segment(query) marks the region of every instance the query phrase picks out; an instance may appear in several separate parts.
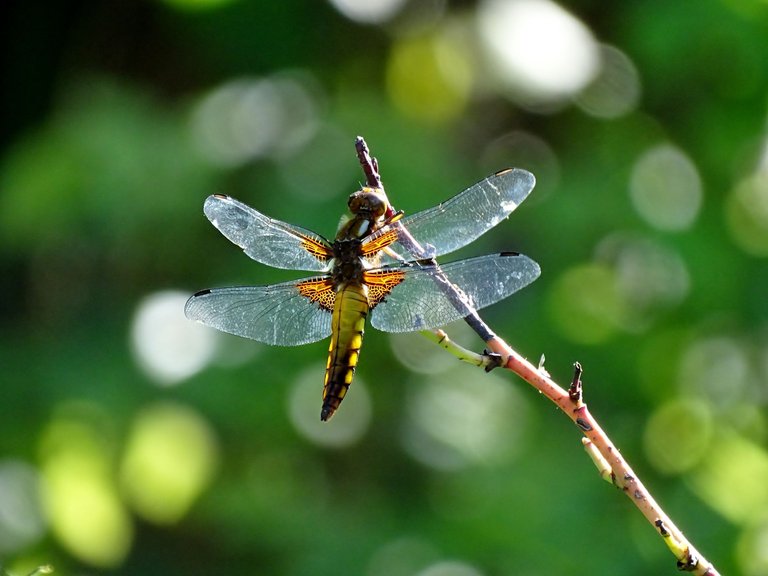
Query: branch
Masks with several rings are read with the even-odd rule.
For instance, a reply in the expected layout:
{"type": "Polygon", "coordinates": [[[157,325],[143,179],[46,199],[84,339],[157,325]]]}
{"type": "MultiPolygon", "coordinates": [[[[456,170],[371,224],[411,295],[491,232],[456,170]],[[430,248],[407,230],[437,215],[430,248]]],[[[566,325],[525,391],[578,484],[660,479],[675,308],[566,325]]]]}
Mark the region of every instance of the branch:
{"type": "Polygon", "coordinates": [[[488,353],[479,354],[464,348],[451,340],[448,336],[446,332],[440,329],[434,330],[425,330],[420,332],[421,335],[434,342],[440,346],[460,360],[478,367],[482,367],[487,373],[493,369],[501,366],[501,358],[498,354],[488,353]]]}
{"type": "Polygon", "coordinates": [[[586,450],[596,465],[602,477],[623,491],[656,530],[677,559],[677,569],[701,576],[719,576],[718,570],[704,557],[700,554],[658,504],[590,412],[582,398],[581,366],[576,363],[574,379],[567,392],[551,379],[544,369],[535,367],[499,337],[495,337],[485,343],[489,349],[506,359],[502,367],[514,372],[556,404],[559,409],[575,423],[585,437],[582,441],[586,450]]]}
{"type": "MultiPolygon", "coordinates": [[[[554,382],[542,366],[536,367],[516,352],[505,342],[486,327],[486,333],[476,330],[488,347],[490,354],[478,355],[461,347],[450,340],[443,330],[422,333],[462,360],[489,370],[499,365],[515,373],[547,397],[567,416],[574,422],[584,436],[582,442],[586,451],[595,464],[601,477],[623,491],[660,535],[677,560],[677,569],[701,576],[719,576],[718,570],[704,557],[700,554],[663,510],[643,484],[589,411],[584,402],[581,377],[583,368],[577,362],[574,366],[574,377],[567,391],[554,382]]],[[[367,145],[361,136],[356,139],[357,154],[369,186],[383,189],[376,159],[371,157],[367,145]]],[[[420,246],[401,226],[406,235],[405,242],[413,246],[412,253],[419,255],[420,246]]],[[[471,316],[486,326],[475,312],[471,316]]],[[[394,207],[390,205],[388,217],[395,213],[394,207]]]]}
{"type": "MultiPolygon", "coordinates": [[[[374,188],[379,188],[383,189],[381,178],[378,169],[378,164],[376,159],[370,156],[368,147],[363,137],[359,136],[355,140],[355,145],[358,158],[366,178],[367,186],[374,188]]],[[[388,218],[392,214],[387,214],[388,218]]]]}

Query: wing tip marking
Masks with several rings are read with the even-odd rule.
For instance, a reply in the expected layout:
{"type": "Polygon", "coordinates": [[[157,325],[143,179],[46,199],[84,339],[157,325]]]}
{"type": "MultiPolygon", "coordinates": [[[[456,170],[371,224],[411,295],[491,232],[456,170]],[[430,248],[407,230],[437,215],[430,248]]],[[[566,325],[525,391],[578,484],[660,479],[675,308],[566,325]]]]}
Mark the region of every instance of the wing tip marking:
{"type": "Polygon", "coordinates": [[[531,182],[530,188],[533,189],[536,183],[536,178],[534,174],[526,169],[513,167],[514,168],[506,168],[501,170],[494,173],[491,177],[503,177],[509,175],[515,175],[520,178],[525,178],[531,182]]]}

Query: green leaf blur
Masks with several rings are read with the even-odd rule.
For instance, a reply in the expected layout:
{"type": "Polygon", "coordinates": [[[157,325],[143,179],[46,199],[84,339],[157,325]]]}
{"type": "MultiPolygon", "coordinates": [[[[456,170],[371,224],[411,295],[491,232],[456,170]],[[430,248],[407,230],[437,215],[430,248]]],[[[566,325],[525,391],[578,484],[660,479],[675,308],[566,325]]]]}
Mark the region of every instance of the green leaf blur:
{"type": "MultiPolygon", "coordinates": [[[[768,574],[768,206],[768,4],[741,0],[637,3],[488,0],[477,2],[183,0],[31,3],[11,0],[0,21],[4,60],[0,137],[0,538],[0,568],[15,576],[52,564],[58,574],[174,575],[209,574],[412,576],[674,574],[674,558],[628,501],[601,481],[574,428],[544,399],[516,377],[466,367],[418,335],[390,336],[368,327],[355,382],[338,414],[327,425],[318,422],[327,341],[295,348],[270,348],[193,325],[182,316],[185,297],[204,287],[273,283],[300,276],[254,263],[216,231],[201,213],[205,196],[226,193],[269,215],[332,236],[351,192],[364,180],[354,153],[354,137],[363,135],[377,158],[390,199],[407,214],[439,203],[496,170],[516,165],[537,175],[537,188],[509,219],[449,260],[503,250],[523,252],[542,265],[538,282],[481,314],[492,328],[531,360],[546,354],[546,370],[566,384],[575,359],[584,364],[585,401],[663,507],[721,573],[768,574]]],[[[461,325],[447,327],[452,338],[479,352],[483,345],[461,325]]]]}

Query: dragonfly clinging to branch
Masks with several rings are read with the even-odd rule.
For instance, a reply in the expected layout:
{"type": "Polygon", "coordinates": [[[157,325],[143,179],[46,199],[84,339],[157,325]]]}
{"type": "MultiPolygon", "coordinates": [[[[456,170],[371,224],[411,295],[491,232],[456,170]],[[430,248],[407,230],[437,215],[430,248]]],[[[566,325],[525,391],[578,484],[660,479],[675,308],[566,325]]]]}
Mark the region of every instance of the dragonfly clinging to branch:
{"type": "Polygon", "coordinates": [[[384,216],[388,206],[385,196],[376,189],[365,187],[351,196],[348,204],[352,215],[340,228],[332,242],[314,232],[271,218],[228,196],[214,195],[205,200],[204,211],[211,223],[255,261],[277,268],[318,272],[319,276],[264,286],[250,286],[206,289],[195,294],[186,302],[186,316],[219,330],[272,345],[291,346],[306,344],[331,336],[323,393],[321,420],[328,420],[339,406],[351,384],[359,356],[366,318],[370,315],[371,325],[384,332],[408,332],[437,328],[509,296],[538,278],[540,268],[533,260],[514,252],[504,252],[438,265],[433,259],[467,245],[508,216],[528,195],[536,182],[532,174],[522,169],[510,169],[492,175],[441,204],[409,216],[384,216]],[[449,282],[452,290],[439,289],[438,284],[449,282]],[[419,244],[419,254],[414,254],[414,241],[419,244]]]}

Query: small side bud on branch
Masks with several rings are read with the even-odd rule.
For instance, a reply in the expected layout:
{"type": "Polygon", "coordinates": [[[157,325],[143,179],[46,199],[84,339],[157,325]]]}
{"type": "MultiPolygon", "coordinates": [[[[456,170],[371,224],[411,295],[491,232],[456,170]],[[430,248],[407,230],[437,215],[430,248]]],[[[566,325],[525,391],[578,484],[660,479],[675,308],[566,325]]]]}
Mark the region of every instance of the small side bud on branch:
{"type": "Polygon", "coordinates": [[[583,445],[587,453],[597,468],[601,478],[606,481],[616,486],[615,475],[609,463],[600,453],[595,445],[587,438],[582,438],[583,445]]]}
{"type": "Polygon", "coordinates": [[[550,377],[550,373],[546,370],[545,365],[546,358],[544,354],[542,353],[540,357],[539,362],[537,367],[540,373],[541,372],[545,377],[550,377]]]}

